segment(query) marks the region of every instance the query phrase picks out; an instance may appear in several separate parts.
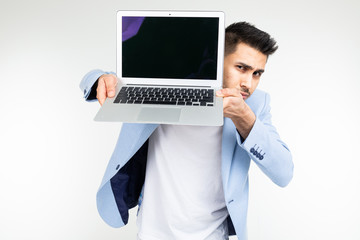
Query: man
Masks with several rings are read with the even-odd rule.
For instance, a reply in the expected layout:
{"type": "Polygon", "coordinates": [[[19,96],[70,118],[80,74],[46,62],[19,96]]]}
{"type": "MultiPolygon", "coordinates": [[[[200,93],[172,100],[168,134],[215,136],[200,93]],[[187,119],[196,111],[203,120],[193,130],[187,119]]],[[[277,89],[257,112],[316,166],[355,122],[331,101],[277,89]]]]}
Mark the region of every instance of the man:
{"type": "MultiPolygon", "coordinates": [[[[293,170],[292,157],[285,143],[281,141],[276,129],[272,126],[268,94],[256,89],[269,56],[277,50],[276,42],[266,33],[245,22],[233,24],[226,28],[225,41],[224,76],[224,88],[217,92],[217,96],[223,97],[224,125],[220,127],[209,127],[143,124],[124,124],[97,195],[98,210],[103,219],[112,227],[121,227],[128,222],[128,209],[139,204],[138,220],[138,239],[144,240],[163,239],[210,240],[228,239],[228,235],[236,234],[239,239],[246,239],[246,221],[248,201],[248,171],[251,160],[277,185],[284,187],[292,180],[293,170]]],[[[80,85],[88,100],[95,100],[95,88],[98,101],[103,104],[107,97],[114,97],[117,80],[115,75],[96,70],[86,75],[80,85]]]]}

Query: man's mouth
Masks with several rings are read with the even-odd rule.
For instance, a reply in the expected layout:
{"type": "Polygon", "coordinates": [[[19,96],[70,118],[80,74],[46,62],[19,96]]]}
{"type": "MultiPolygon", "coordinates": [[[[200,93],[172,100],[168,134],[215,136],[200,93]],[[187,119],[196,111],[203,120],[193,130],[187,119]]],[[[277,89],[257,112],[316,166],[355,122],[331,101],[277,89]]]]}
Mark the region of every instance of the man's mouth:
{"type": "Polygon", "coordinates": [[[248,95],[250,94],[246,93],[241,92],[241,94],[244,100],[250,96],[248,95]]]}

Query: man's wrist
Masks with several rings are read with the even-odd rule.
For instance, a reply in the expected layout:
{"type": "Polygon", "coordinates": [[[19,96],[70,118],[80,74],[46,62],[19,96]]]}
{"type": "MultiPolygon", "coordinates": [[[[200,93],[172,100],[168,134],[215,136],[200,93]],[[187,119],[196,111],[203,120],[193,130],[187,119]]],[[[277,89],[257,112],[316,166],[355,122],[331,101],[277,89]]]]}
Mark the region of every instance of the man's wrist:
{"type": "Polygon", "coordinates": [[[256,120],[256,118],[255,114],[251,111],[250,107],[248,112],[240,117],[234,117],[232,120],[238,132],[242,138],[242,141],[244,141],[248,136],[251,131],[252,127],[253,127],[256,120]]]}

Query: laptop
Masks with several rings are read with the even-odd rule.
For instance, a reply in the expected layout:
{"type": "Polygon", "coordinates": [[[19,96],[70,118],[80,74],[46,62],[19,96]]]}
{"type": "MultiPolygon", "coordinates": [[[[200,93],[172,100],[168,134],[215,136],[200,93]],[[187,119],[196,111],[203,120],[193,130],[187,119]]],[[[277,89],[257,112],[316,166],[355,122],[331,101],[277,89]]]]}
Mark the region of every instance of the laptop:
{"type": "Polygon", "coordinates": [[[222,88],[224,48],[224,12],[166,11],[117,11],[117,73],[118,81],[115,97],[107,99],[96,115],[94,120],[112,122],[173,124],[184,125],[219,126],[223,125],[223,103],[221,97],[216,97],[216,91],[222,88]]]}

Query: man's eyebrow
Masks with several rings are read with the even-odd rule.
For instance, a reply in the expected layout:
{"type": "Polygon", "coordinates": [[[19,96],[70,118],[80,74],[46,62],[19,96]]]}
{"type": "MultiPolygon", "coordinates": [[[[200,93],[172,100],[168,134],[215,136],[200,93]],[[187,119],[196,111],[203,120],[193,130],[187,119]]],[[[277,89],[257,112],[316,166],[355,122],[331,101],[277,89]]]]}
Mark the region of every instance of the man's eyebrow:
{"type": "MultiPolygon", "coordinates": [[[[243,66],[245,68],[250,69],[248,70],[252,70],[255,69],[251,66],[242,62],[237,62],[237,64],[239,64],[243,66]]],[[[263,69],[257,69],[259,70],[255,70],[260,73],[264,73],[266,71],[263,69]]]]}
{"type": "Polygon", "coordinates": [[[253,70],[253,67],[242,62],[237,62],[237,64],[239,64],[248,69],[253,70]]]}

